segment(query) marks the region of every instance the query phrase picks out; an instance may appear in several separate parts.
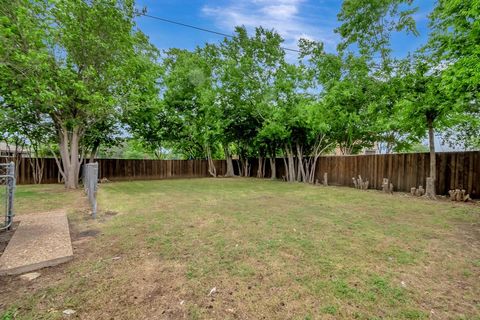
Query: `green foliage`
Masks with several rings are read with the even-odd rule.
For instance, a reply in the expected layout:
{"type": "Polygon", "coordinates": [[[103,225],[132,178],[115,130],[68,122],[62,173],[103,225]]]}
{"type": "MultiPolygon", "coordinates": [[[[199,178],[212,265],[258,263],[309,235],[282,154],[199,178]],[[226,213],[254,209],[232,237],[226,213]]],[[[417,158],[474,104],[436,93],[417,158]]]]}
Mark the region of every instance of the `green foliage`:
{"type": "Polygon", "coordinates": [[[331,54],[324,52],[322,44],[303,41],[302,46],[304,54],[308,59],[310,66],[313,70],[314,80],[324,89],[320,96],[319,104],[325,121],[330,125],[330,138],[337,143],[342,153],[347,154],[357,153],[363,148],[371,146],[378,138],[377,131],[374,130],[375,120],[372,116],[371,107],[379,93],[376,80],[371,75],[367,62],[365,58],[343,53],[331,54]]]}
{"type": "Polygon", "coordinates": [[[15,310],[9,310],[4,313],[3,314],[1,318],[1,320],[11,320],[15,319],[15,310]]]}
{"type": "Polygon", "coordinates": [[[342,25],[335,30],[343,38],[338,48],[342,51],[352,44],[357,45],[361,54],[372,58],[375,53],[380,53],[383,71],[390,71],[391,57],[390,38],[394,32],[406,31],[407,33],[418,34],[416,27],[415,21],[412,16],[417,10],[417,8],[410,8],[414,0],[345,0],[342,4],[341,12],[337,16],[342,25]]]}
{"type": "Polygon", "coordinates": [[[480,66],[480,1],[476,0],[466,1],[455,0],[449,1],[440,0],[431,15],[431,27],[433,31],[425,50],[430,54],[437,68],[442,70],[439,83],[440,90],[447,96],[451,104],[461,111],[461,116],[457,118],[456,124],[448,134],[450,144],[460,141],[460,146],[480,148],[480,66]]]}
{"type": "Polygon", "coordinates": [[[322,308],[322,313],[326,314],[335,315],[337,314],[337,307],[332,305],[329,305],[322,308]]]}
{"type": "Polygon", "coordinates": [[[3,62],[0,67],[0,94],[3,106],[15,111],[17,123],[26,123],[37,127],[38,119],[49,125],[48,130],[58,143],[62,161],[62,172],[68,187],[76,187],[79,167],[79,154],[98,148],[98,144],[114,142],[115,124],[124,110],[138,107],[155,88],[157,51],[140,31],[135,28],[133,2],[128,0],[108,1],[35,1],[17,0],[3,4],[0,34],[0,57],[3,62]]]}
{"type": "Polygon", "coordinates": [[[133,139],[124,139],[123,141],[115,143],[115,145],[102,145],[98,151],[97,158],[108,158],[131,159],[148,159],[155,158],[155,155],[150,152],[149,149],[145,148],[141,141],[133,139]]]}
{"type": "Polygon", "coordinates": [[[272,82],[274,81],[276,69],[282,64],[285,52],[279,47],[284,40],[275,32],[261,28],[257,28],[254,35],[249,37],[244,27],[237,27],[235,37],[231,39],[225,39],[218,48],[217,64],[215,69],[217,105],[220,111],[220,122],[223,135],[223,143],[227,145],[236,143],[241,157],[252,156],[255,139],[261,126],[263,110],[271,103],[272,82]]]}

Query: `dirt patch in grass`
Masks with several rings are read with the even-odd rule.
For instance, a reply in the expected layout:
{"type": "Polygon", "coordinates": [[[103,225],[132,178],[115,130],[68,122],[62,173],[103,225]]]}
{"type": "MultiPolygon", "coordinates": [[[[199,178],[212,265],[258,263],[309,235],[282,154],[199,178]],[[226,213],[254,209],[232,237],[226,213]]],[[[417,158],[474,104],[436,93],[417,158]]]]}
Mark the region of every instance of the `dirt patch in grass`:
{"type": "Polygon", "coordinates": [[[93,237],[97,236],[102,231],[98,230],[88,229],[90,230],[85,230],[81,232],[79,232],[76,238],[93,237]]]}

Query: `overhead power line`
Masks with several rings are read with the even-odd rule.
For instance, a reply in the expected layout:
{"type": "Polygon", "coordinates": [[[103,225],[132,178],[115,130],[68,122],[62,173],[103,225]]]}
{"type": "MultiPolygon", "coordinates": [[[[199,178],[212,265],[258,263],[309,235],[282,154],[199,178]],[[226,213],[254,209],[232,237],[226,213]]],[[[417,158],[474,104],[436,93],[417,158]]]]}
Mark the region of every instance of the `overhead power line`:
{"type": "MultiPolygon", "coordinates": [[[[233,35],[220,32],[188,24],[172,20],[150,15],[145,13],[139,12],[138,11],[138,15],[147,17],[160,21],[185,27],[190,28],[204,32],[205,32],[222,36],[230,38],[231,38],[235,37],[233,35]]],[[[283,50],[295,52],[299,53],[301,51],[299,50],[290,48],[282,47],[281,47],[283,50]]]]}

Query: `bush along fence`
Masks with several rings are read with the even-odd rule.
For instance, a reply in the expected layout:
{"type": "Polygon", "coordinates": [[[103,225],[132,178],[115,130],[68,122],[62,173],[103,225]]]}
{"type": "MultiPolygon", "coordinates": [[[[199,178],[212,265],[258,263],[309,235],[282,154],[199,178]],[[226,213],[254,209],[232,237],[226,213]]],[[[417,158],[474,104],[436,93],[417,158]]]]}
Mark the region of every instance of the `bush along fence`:
{"type": "MultiPolygon", "coordinates": [[[[368,180],[368,189],[383,189],[385,177],[393,186],[393,191],[411,192],[412,188],[425,188],[426,179],[429,175],[429,153],[407,153],[405,154],[367,155],[337,156],[323,156],[318,158],[315,174],[315,181],[322,182],[326,173],[329,185],[347,186],[354,187],[353,177],[357,180],[360,175],[363,181],[368,180]]],[[[98,159],[99,167],[99,178],[113,181],[128,180],[138,180],[180,178],[209,177],[208,160],[138,160],[116,159],[98,159]]],[[[437,193],[447,195],[450,190],[463,189],[474,198],[480,198],[480,150],[470,152],[455,152],[437,153],[436,158],[437,175],[436,186],[437,193]]],[[[29,184],[36,183],[31,163],[32,159],[22,157],[17,163],[17,184],[29,184]]],[[[60,175],[54,159],[45,158],[42,168],[42,183],[60,183],[60,175]]],[[[277,178],[281,179],[286,176],[284,161],[280,158],[275,161],[277,178]]],[[[217,173],[219,177],[226,173],[226,160],[213,160],[217,173]]],[[[257,176],[258,161],[251,158],[249,174],[253,177],[257,176]]],[[[266,160],[261,168],[266,178],[270,177],[271,173],[270,162],[266,160]]],[[[237,175],[239,171],[239,163],[235,161],[234,166],[237,175]]]]}

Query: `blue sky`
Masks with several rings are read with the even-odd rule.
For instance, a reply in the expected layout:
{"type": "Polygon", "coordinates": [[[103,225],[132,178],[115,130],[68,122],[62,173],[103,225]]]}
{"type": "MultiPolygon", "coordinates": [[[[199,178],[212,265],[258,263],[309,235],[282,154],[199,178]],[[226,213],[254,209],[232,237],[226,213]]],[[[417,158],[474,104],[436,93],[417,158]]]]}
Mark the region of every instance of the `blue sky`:
{"type": "MultiPolygon", "coordinates": [[[[137,0],[137,8],[146,7],[148,14],[230,34],[236,25],[244,25],[250,30],[259,25],[277,30],[285,40],[284,46],[296,49],[296,44],[299,38],[304,37],[324,42],[328,51],[333,51],[339,41],[339,37],[333,30],[339,25],[336,15],[340,10],[341,0],[215,0],[137,0]]],[[[163,22],[146,17],[138,17],[137,22],[140,29],[149,36],[151,41],[160,49],[165,49],[173,47],[188,49],[192,49],[207,42],[216,43],[222,40],[221,36],[211,34],[163,22]]],[[[435,0],[417,0],[413,2],[420,10],[414,15],[420,35],[416,37],[412,35],[396,34],[392,40],[392,48],[395,56],[401,57],[414,50],[426,41],[428,34],[428,14],[433,8],[435,0]]]]}

